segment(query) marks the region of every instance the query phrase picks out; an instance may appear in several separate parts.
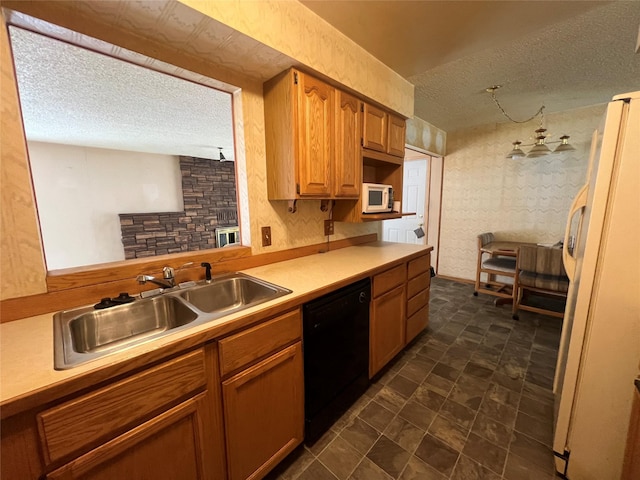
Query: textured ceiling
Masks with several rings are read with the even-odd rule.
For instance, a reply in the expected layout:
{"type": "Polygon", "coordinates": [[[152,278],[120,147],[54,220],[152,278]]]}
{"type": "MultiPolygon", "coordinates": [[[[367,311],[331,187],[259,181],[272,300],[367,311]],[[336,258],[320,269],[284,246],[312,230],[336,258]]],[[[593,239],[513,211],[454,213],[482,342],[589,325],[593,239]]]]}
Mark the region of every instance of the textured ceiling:
{"type": "MultiPolygon", "coordinates": [[[[544,104],[548,113],[604,103],[617,94],[640,89],[640,54],[634,54],[640,22],[640,1],[469,1],[307,0],[303,3],[415,85],[415,115],[447,131],[472,126],[506,121],[484,89],[490,85],[502,84],[497,96],[511,117],[527,119],[544,104]]],[[[233,158],[230,95],[174,77],[178,76],[230,92],[233,87],[170,65],[40,21],[22,17],[14,12],[11,16],[32,28],[150,68],[172,74],[167,76],[27,32],[11,28],[28,138],[109,148],[219,158],[217,147],[223,147],[225,158],[233,158]],[[54,49],[43,44],[59,43],[54,49]]],[[[196,50],[207,52],[218,64],[262,81],[294,64],[293,60],[209,18],[195,26],[181,23],[181,33],[196,50]]],[[[184,11],[178,2],[144,3],[132,18],[141,19],[147,6],[184,11]]],[[[135,9],[139,5],[130,1],[125,8],[135,9]]]]}
{"type": "Polygon", "coordinates": [[[492,85],[503,85],[496,95],[507,112],[516,119],[528,119],[544,104],[546,114],[607,102],[614,95],[640,89],[640,54],[635,53],[640,23],[640,2],[635,0],[610,2],[582,1],[363,1],[305,0],[301,2],[415,85],[415,115],[447,131],[478,125],[507,122],[484,89],[492,85]]]}
{"type": "Polygon", "coordinates": [[[135,65],[18,28],[10,29],[26,135],[29,140],[123,150],[179,155],[185,155],[216,159],[220,158],[220,146],[226,159],[230,160],[234,158],[231,97],[228,93],[135,65]]]}

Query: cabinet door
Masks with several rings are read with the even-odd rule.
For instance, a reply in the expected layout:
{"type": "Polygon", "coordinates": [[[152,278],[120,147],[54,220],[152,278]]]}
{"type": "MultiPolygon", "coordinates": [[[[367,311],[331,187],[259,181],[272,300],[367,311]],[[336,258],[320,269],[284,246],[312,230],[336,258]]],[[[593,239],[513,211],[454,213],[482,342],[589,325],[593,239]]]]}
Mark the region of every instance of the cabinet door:
{"type": "Polygon", "coordinates": [[[405,331],[406,327],[405,310],[405,285],[403,284],[372,301],[372,314],[370,322],[370,378],[374,375],[398,353],[402,350],[405,344],[405,331]]]}
{"type": "Polygon", "coordinates": [[[388,122],[388,136],[387,153],[396,156],[404,158],[405,150],[405,139],[406,123],[404,119],[390,114],[388,122]]]}
{"type": "Polygon", "coordinates": [[[360,101],[355,97],[337,89],[336,94],[336,151],[334,167],[334,196],[344,198],[358,198],[360,193],[360,186],[362,182],[362,161],[360,148],[361,128],[360,101]]]}
{"type": "Polygon", "coordinates": [[[387,151],[388,134],[387,130],[388,114],[382,110],[365,103],[363,109],[363,136],[362,147],[383,152],[387,151]]]}
{"type": "Polygon", "coordinates": [[[249,478],[261,478],[298,445],[302,442],[304,427],[304,409],[303,362],[301,341],[291,346],[223,382],[223,396],[229,480],[243,480],[249,478]]]}
{"type": "Polygon", "coordinates": [[[334,125],[334,88],[327,84],[307,75],[298,73],[297,120],[298,127],[297,150],[297,159],[299,196],[320,196],[329,197],[331,193],[331,164],[334,153],[333,145],[334,125]]]}
{"type": "Polygon", "coordinates": [[[208,464],[210,456],[206,451],[208,442],[203,432],[203,409],[207,408],[206,394],[199,394],[149,421],[110,441],[92,450],[49,474],[46,478],[52,480],[72,479],[101,480],[126,479],[137,480],[175,479],[210,479],[215,480],[212,467],[208,464]]]}

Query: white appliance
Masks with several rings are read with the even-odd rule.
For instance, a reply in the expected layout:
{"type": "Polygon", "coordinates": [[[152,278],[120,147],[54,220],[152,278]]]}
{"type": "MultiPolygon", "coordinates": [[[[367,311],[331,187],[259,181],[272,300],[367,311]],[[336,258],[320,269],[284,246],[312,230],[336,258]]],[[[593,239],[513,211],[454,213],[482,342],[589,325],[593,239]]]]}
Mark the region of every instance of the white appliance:
{"type": "Polygon", "coordinates": [[[553,448],[557,470],[571,480],[620,480],[634,390],[633,381],[637,377],[640,358],[640,92],[617,96],[608,104],[606,113],[600,126],[593,134],[587,182],[577,195],[571,210],[565,236],[563,257],[568,275],[571,279],[564,319],[554,385],[556,412],[553,448]],[[573,253],[567,250],[572,233],[576,238],[573,253]]]}
{"type": "Polygon", "coordinates": [[[393,187],[390,185],[371,183],[363,183],[361,196],[362,200],[362,209],[363,213],[376,213],[391,212],[393,207],[393,187]]]}

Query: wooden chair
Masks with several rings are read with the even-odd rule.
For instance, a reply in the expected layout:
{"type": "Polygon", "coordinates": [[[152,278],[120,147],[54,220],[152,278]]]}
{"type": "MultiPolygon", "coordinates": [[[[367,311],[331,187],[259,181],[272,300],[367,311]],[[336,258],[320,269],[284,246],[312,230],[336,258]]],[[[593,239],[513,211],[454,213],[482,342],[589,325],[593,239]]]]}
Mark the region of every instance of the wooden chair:
{"type": "Polygon", "coordinates": [[[557,299],[566,301],[569,284],[569,279],[564,268],[562,257],[562,250],[558,248],[538,246],[521,246],[518,253],[515,283],[516,296],[512,311],[513,319],[518,320],[518,310],[525,310],[561,318],[564,316],[564,306],[562,302],[560,311],[545,308],[544,303],[540,306],[528,305],[523,302],[532,291],[540,296],[553,297],[557,299]]]}
{"type": "MultiPolygon", "coordinates": [[[[515,284],[516,266],[516,252],[503,252],[497,249],[492,248],[495,238],[493,233],[489,232],[478,235],[478,248],[477,267],[474,296],[476,296],[480,293],[484,293],[502,298],[513,302],[515,297],[515,290],[512,283],[498,281],[498,276],[512,278],[515,284]],[[481,278],[484,273],[486,279],[481,278]]],[[[505,301],[501,302],[496,298],[496,305],[505,301]]]]}

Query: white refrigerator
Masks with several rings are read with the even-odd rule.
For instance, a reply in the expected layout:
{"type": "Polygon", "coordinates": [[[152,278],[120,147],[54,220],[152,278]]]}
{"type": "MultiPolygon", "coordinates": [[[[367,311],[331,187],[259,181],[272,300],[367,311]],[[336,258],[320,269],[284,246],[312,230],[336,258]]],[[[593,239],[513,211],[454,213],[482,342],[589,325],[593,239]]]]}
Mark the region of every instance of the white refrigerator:
{"type": "Polygon", "coordinates": [[[586,184],[577,195],[570,213],[564,241],[563,259],[571,281],[568,294],[554,384],[555,402],[555,426],[553,447],[557,471],[571,480],[620,480],[634,390],[640,362],[640,92],[616,96],[609,104],[600,127],[594,132],[586,184]],[[569,252],[570,236],[575,238],[573,250],[569,252]]]}

